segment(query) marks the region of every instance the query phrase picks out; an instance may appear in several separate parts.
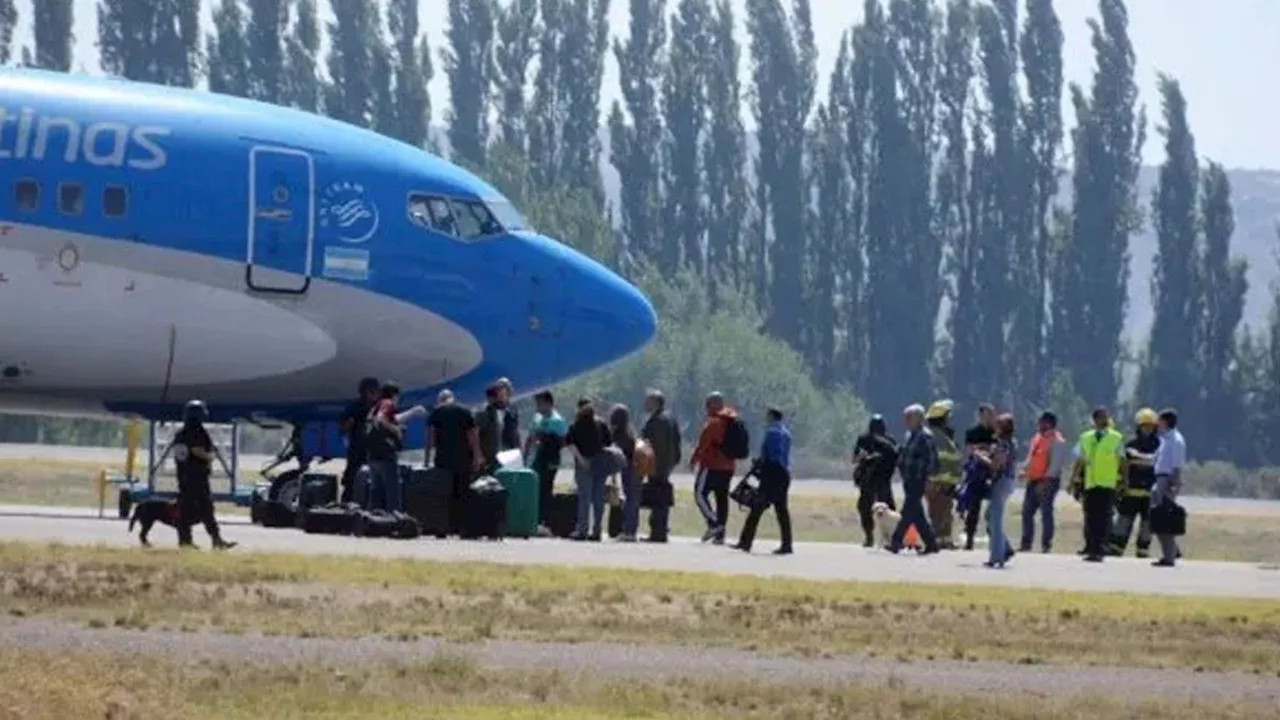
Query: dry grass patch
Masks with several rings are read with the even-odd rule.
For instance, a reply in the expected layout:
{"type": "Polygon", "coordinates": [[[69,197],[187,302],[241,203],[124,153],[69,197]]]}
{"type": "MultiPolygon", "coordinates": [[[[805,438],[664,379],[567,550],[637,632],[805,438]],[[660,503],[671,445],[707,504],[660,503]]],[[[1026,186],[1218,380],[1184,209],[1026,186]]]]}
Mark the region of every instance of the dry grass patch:
{"type": "Polygon", "coordinates": [[[701,678],[658,681],[620,680],[561,672],[501,672],[484,670],[466,659],[444,656],[420,664],[389,664],[339,668],[318,664],[266,667],[244,662],[166,662],[152,658],[109,653],[0,650],[0,716],[29,719],[100,718],[182,718],[192,720],[273,720],[279,718],[437,718],[451,720],[519,720],[541,718],[564,720],[609,720],[644,717],[650,720],[793,718],[797,720],[840,720],[917,718],[923,720],[966,720],[977,717],[998,717],[1004,720],[1053,720],[1109,718],[1140,720],[1237,720],[1274,718],[1274,709],[1222,701],[1130,704],[1086,696],[1057,699],[1022,693],[980,697],[925,693],[893,682],[867,686],[784,686],[761,681],[737,682],[701,678]]]}
{"type": "Polygon", "coordinates": [[[895,657],[931,659],[990,659],[1029,663],[1071,663],[1280,672],[1280,601],[1151,597],[988,588],[821,582],[698,574],[237,553],[222,555],[0,543],[0,610],[11,615],[62,619],[93,625],[339,637],[556,640],[718,645],[819,657],[838,654],[873,655],[876,647],[894,647],[895,657]]]}

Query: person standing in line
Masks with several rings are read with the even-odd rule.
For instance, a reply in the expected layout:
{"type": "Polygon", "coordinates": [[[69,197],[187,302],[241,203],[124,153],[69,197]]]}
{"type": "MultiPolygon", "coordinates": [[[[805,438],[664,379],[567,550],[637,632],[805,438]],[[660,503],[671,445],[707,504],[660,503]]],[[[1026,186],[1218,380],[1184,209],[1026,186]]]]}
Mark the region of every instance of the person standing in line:
{"type": "Polygon", "coordinates": [[[886,422],[881,415],[875,413],[869,421],[867,432],[857,438],[854,450],[854,481],[859,491],[858,508],[861,524],[865,536],[864,547],[874,547],[875,521],[872,510],[875,503],[882,502],[892,509],[897,510],[892,489],[892,478],[898,462],[898,447],[896,442],[888,433],[886,422]]]}
{"type": "Polygon", "coordinates": [[[575,530],[570,536],[571,540],[599,542],[603,535],[605,504],[605,487],[608,475],[608,461],[605,450],[612,442],[611,434],[606,423],[597,417],[591,399],[583,398],[578,401],[577,415],[566,436],[566,443],[572,451],[575,459],[575,478],[577,497],[577,513],[575,530]]]}
{"type": "Polygon", "coordinates": [[[501,400],[503,388],[496,382],[486,388],[486,404],[475,413],[475,422],[483,459],[483,472],[490,476],[501,467],[497,456],[503,449],[503,436],[505,431],[507,414],[501,400]]]}
{"type": "Polygon", "coordinates": [[[1084,558],[1087,562],[1103,562],[1107,539],[1109,534],[1115,491],[1126,462],[1123,436],[1112,426],[1108,410],[1102,406],[1093,410],[1092,419],[1095,426],[1082,434],[1076,447],[1077,464],[1083,475],[1083,498],[1086,544],[1084,558]]]}
{"type": "Polygon", "coordinates": [[[1065,440],[1057,428],[1057,419],[1054,413],[1046,411],[1039,417],[1037,433],[1032,438],[1024,471],[1027,483],[1022,506],[1022,533],[1020,547],[1020,552],[1030,552],[1034,542],[1036,513],[1042,517],[1041,548],[1047,555],[1051,550],[1055,527],[1055,498],[1061,486],[1061,475],[1069,455],[1069,449],[1065,440]]]}
{"type": "Polygon", "coordinates": [[[536,412],[525,444],[524,455],[528,460],[530,468],[537,473],[539,480],[539,535],[549,537],[551,533],[549,527],[551,507],[553,502],[555,481],[561,463],[561,452],[565,444],[565,437],[568,431],[568,422],[556,411],[553,393],[544,390],[535,395],[536,412]]]}
{"type": "Polygon", "coordinates": [[[179,547],[189,549],[197,549],[192,539],[192,527],[198,522],[203,524],[215,549],[221,550],[233,548],[237,544],[222,539],[213,504],[210,481],[213,460],[220,457],[217,449],[204,425],[208,418],[207,406],[201,400],[190,400],[184,408],[183,426],[174,437],[171,447],[177,473],[178,487],[177,503],[179,547]]]}
{"type": "Polygon", "coordinates": [[[1152,537],[1150,525],[1151,495],[1155,484],[1154,461],[1160,442],[1157,430],[1158,422],[1157,412],[1149,408],[1142,408],[1135,415],[1135,435],[1126,444],[1127,472],[1118,494],[1116,513],[1109,535],[1108,555],[1123,556],[1135,525],[1137,523],[1136,558],[1148,558],[1152,537]]]}
{"type": "Polygon", "coordinates": [[[424,464],[450,474],[450,518],[462,518],[464,505],[473,474],[481,469],[483,460],[473,414],[466,408],[456,403],[454,393],[446,388],[438,392],[436,406],[429,414],[426,423],[426,439],[424,445],[424,464]]]}
{"type": "Polygon", "coordinates": [[[340,503],[347,504],[354,499],[354,488],[359,471],[367,461],[366,438],[366,422],[369,414],[379,397],[380,384],[377,378],[365,377],[359,382],[357,399],[349,405],[340,423],[341,428],[347,439],[346,464],[340,481],[341,487],[340,503]]]}
{"type": "Polygon", "coordinates": [[[505,376],[496,381],[498,406],[501,411],[501,430],[500,445],[502,451],[521,450],[521,445],[518,410],[512,403],[512,397],[514,393],[513,383],[505,376]]]}
{"type": "Polygon", "coordinates": [[[900,514],[901,518],[895,530],[888,550],[896,554],[901,551],[908,528],[914,525],[925,545],[922,555],[939,553],[938,543],[924,509],[923,498],[929,475],[935,472],[938,464],[937,453],[931,432],[924,426],[925,409],[920,404],[914,404],[904,409],[904,423],[908,431],[900,452],[898,469],[904,487],[904,497],[900,514]]]}
{"type": "Polygon", "coordinates": [[[618,538],[619,542],[636,542],[639,520],[641,479],[635,473],[635,457],[637,437],[630,421],[629,409],[623,404],[617,404],[611,410],[609,424],[611,438],[614,444],[624,455],[626,462],[621,472],[621,489],[623,497],[623,516],[622,531],[618,538]]]}
{"type": "Polygon", "coordinates": [[[1017,460],[1014,419],[1010,413],[1003,413],[996,420],[997,444],[993,459],[993,474],[988,504],[988,524],[989,559],[984,565],[989,568],[1002,568],[1015,554],[1009,542],[1004,525],[1004,519],[1008,501],[1014,490],[1017,460]]]}
{"type": "MultiPolygon", "coordinates": [[[[1156,452],[1155,463],[1155,488],[1152,494],[1151,501],[1153,508],[1158,508],[1167,503],[1172,504],[1177,496],[1181,486],[1181,473],[1186,461],[1186,445],[1182,433],[1177,429],[1178,419],[1177,412],[1169,407],[1160,412],[1158,419],[1160,444],[1156,452]]],[[[1161,550],[1162,558],[1151,564],[1158,567],[1174,567],[1180,554],[1175,537],[1166,533],[1159,533],[1157,537],[1161,550]]]]}
{"type": "Polygon", "coordinates": [[[765,510],[772,505],[776,514],[781,537],[780,547],[774,551],[774,555],[788,555],[793,553],[793,542],[791,521],[788,504],[788,494],[791,481],[790,464],[791,434],[783,422],[783,414],[778,408],[769,408],[766,413],[767,427],[756,465],[760,478],[759,491],[767,502],[754,506],[746,518],[738,541],[734,548],[750,553],[759,522],[765,510]]]}
{"type": "Polygon", "coordinates": [[[958,485],[963,471],[963,463],[954,438],[955,434],[950,422],[951,415],[954,405],[950,399],[935,401],[926,411],[926,423],[933,437],[938,452],[938,470],[931,476],[926,489],[926,505],[930,521],[942,549],[947,550],[955,549],[952,526],[958,485]]]}
{"type": "Polygon", "coordinates": [[[987,497],[992,476],[990,457],[996,443],[995,428],[996,411],[994,405],[984,402],[978,406],[978,423],[965,432],[965,451],[964,480],[960,508],[964,512],[965,551],[973,550],[979,521],[982,515],[982,503],[987,497]]]}
{"type": "MultiPolygon", "coordinates": [[[[700,433],[698,443],[689,464],[689,469],[696,472],[695,489],[695,500],[708,526],[701,541],[723,545],[729,511],[728,496],[731,482],[736,470],[736,458],[729,453],[726,444],[732,426],[741,427],[741,421],[734,410],[727,407],[723,395],[713,391],[705,400],[706,419],[700,433]],[[714,496],[714,509],[708,500],[714,496]]],[[[742,457],[749,455],[748,447],[742,457]]]]}
{"type": "Polygon", "coordinates": [[[403,446],[404,423],[415,416],[427,414],[424,407],[416,406],[405,412],[396,412],[401,389],[395,382],[385,382],[380,391],[380,398],[368,416],[367,445],[368,460],[373,482],[371,508],[394,512],[403,510],[403,497],[399,469],[399,453],[403,446]]]}
{"type": "Polygon", "coordinates": [[[653,472],[645,481],[650,499],[649,535],[645,542],[664,543],[668,541],[670,508],[674,505],[674,491],[670,480],[672,472],[680,463],[682,452],[682,440],[679,425],[666,409],[664,396],[660,391],[651,389],[646,395],[645,408],[649,415],[642,429],[642,437],[649,443],[654,455],[653,472]]]}

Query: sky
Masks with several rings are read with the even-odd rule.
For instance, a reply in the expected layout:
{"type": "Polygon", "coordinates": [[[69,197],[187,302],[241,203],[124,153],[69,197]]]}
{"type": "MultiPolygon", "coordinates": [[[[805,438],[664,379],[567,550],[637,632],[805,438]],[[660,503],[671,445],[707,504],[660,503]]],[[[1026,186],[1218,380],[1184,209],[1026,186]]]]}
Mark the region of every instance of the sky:
{"type": "MultiPolygon", "coordinates": [[[[1151,118],[1158,118],[1157,72],[1165,72],[1179,79],[1188,100],[1190,120],[1200,154],[1230,167],[1280,169],[1280,134],[1274,132],[1272,120],[1280,109],[1280,100],[1271,83],[1280,64],[1280,43],[1275,43],[1275,29],[1280,27],[1280,0],[1129,0],[1130,32],[1138,60],[1140,100],[1148,105],[1151,118]]],[[[1065,78],[1087,85],[1092,72],[1092,54],[1086,20],[1096,15],[1096,0],[1057,0],[1056,5],[1065,32],[1065,78]]],[[[825,82],[843,33],[862,17],[860,0],[811,0],[823,82],[819,97],[825,97],[825,82]]],[[[75,0],[77,67],[97,73],[95,0],[75,0]]],[[[420,0],[423,23],[434,49],[443,41],[448,0],[420,0]]],[[[610,23],[614,35],[625,35],[628,24],[628,0],[611,0],[610,23]]],[[[606,108],[618,98],[616,66],[609,56],[601,104],[606,108]]],[[[29,44],[32,0],[17,0],[21,17],[17,43],[29,44]]],[[[446,106],[447,81],[440,72],[429,88],[436,108],[446,106]]],[[[1162,150],[1154,131],[1145,146],[1145,160],[1152,165],[1160,162],[1162,150]]],[[[733,0],[738,16],[742,41],[746,43],[744,0],[733,0]]],[[[214,0],[204,0],[205,26],[211,27],[210,13],[214,0]]],[[[322,13],[328,17],[327,0],[320,0],[322,13]]],[[[667,0],[669,9],[679,0],[667,0]]]]}

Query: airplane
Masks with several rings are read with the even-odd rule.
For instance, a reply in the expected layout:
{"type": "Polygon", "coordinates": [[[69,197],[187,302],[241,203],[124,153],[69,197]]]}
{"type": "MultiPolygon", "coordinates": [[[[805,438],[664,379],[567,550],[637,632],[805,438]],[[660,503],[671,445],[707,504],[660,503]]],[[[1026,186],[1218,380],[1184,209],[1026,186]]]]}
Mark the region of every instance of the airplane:
{"type": "MultiPolygon", "coordinates": [[[[338,418],[364,375],[399,381],[405,403],[431,405],[439,388],[452,388],[460,402],[480,403],[485,387],[501,376],[510,378],[521,397],[643,350],[656,333],[656,312],[642,292],[600,264],[530,226],[511,201],[487,182],[440,157],[374,132],[305,112],[203,91],[28,69],[2,69],[0,73],[0,412],[126,416],[158,422],[177,421],[188,399],[205,400],[213,422],[304,423],[338,418]]],[[[422,433],[408,433],[409,448],[420,447],[422,433]]]]}

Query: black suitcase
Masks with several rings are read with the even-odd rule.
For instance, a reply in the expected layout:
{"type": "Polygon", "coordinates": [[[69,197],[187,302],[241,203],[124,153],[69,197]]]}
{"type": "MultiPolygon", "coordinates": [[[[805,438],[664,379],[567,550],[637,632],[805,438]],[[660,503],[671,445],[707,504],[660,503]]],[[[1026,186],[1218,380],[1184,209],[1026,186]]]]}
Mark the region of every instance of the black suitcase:
{"type": "Polygon", "coordinates": [[[299,510],[299,526],[305,533],[312,534],[343,535],[352,534],[356,512],[352,507],[334,504],[329,504],[321,507],[310,507],[299,510]]]}
{"type": "Polygon", "coordinates": [[[296,527],[296,514],[292,508],[281,502],[270,500],[264,500],[259,507],[258,514],[261,525],[268,528],[275,528],[296,527]]]}
{"type": "Polygon", "coordinates": [[[404,511],[420,523],[422,534],[443,538],[453,531],[451,513],[453,482],[453,473],[446,470],[436,468],[414,469],[404,485],[404,511]]]}
{"type": "Polygon", "coordinates": [[[421,530],[417,521],[403,512],[389,512],[381,510],[361,511],[354,514],[353,523],[353,533],[359,537],[376,538],[413,539],[421,536],[421,530]]]}
{"type": "Polygon", "coordinates": [[[554,537],[567,538],[573,533],[576,523],[577,505],[577,496],[573,493],[557,493],[552,496],[551,504],[547,512],[547,526],[554,537]]]}
{"type": "Polygon", "coordinates": [[[1186,511],[1182,506],[1173,501],[1166,498],[1161,505],[1151,509],[1150,514],[1150,522],[1151,530],[1154,534],[1180,537],[1186,534],[1186,511]]]}
{"type": "Polygon", "coordinates": [[[338,499],[338,484],[339,480],[336,475],[321,473],[307,473],[302,476],[298,499],[299,508],[310,507],[319,507],[336,503],[338,499]]]}
{"type": "Polygon", "coordinates": [[[507,490],[500,486],[490,487],[478,492],[474,490],[468,492],[462,513],[464,518],[458,534],[465,539],[484,539],[501,540],[506,536],[506,518],[507,490]]]}

